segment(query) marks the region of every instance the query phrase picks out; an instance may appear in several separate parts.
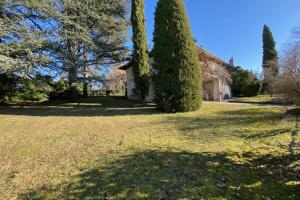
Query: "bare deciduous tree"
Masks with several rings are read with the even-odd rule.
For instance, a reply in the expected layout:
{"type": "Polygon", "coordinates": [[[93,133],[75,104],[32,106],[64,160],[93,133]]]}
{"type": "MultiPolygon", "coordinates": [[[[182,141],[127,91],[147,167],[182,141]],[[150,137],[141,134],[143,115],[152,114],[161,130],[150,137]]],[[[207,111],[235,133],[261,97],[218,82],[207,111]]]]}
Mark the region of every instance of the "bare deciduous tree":
{"type": "Polygon", "coordinates": [[[126,76],[126,72],[122,70],[114,69],[113,68],[109,74],[108,73],[108,77],[107,75],[108,81],[106,81],[105,86],[108,89],[106,90],[111,90],[118,93],[123,92],[124,92],[125,88],[126,76]]]}
{"type": "Polygon", "coordinates": [[[300,43],[298,42],[293,42],[289,44],[288,44],[283,53],[281,57],[281,62],[280,73],[278,77],[276,79],[273,84],[274,92],[284,95],[285,98],[288,102],[293,103],[300,105],[300,43]]]}

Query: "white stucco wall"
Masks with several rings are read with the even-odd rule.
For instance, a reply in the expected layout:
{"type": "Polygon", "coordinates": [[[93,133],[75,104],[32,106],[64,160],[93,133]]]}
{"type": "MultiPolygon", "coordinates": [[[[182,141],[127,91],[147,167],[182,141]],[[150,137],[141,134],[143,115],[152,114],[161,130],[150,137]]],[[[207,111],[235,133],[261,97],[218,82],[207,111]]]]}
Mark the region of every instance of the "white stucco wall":
{"type": "MultiPolygon", "coordinates": [[[[132,67],[131,67],[126,70],[127,76],[127,98],[131,100],[137,100],[139,99],[136,93],[136,89],[135,85],[133,69],[132,67]]],[[[154,98],[154,90],[153,85],[151,82],[149,89],[148,95],[146,97],[146,101],[149,102],[153,102],[154,98]]]]}
{"type": "Polygon", "coordinates": [[[214,99],[212,100],[217,101],[222,101],[222,95],[221,86],[222,88],[221,82],[219,78],[216,78],[213,80],[214,84],[214,91],[213,96],[214,94],[214,99]]]}
{"type": "Polygon", "coordinates": [[[222,100],[224,100],[232,98],[232,92],[230,84],[229,85],[228,81],[221,81],[221,88],[222,96],[222,100]]]}
{"type": "Polygon", "coordinates": [[[230,86],[227,81],[222,81],[222,80],[218,78],[214,78],[209,81],[204,82],[203,85],[203,97],[205,100],[216,101],[222,101],[225,99],[231,98],[231,90],[230,86]]]}

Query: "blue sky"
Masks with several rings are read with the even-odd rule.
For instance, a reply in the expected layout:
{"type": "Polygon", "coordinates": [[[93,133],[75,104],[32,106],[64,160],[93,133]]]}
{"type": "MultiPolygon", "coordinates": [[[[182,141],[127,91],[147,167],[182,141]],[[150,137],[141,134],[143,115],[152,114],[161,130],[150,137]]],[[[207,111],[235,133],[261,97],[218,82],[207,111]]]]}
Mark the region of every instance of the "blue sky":
{"type": "MultiPolygon", "coordinates": [[[[236,64],[252,70],[256,72],[260,69],[262,53],[262,29],[264,24],[268,24],[273,32],[277,45],[278,52],[289,39],[291,31],[294,27],[300,25],[300,0],[184,0],[194,36],[197,40],[198,45],[201,45],[205,48],[219,57],[227,61],[233,55],[236,64]]],[[[145,12],[147,25],[148,42],[152,47],[152,37],[154,26],[154,13],[157,0],[145,0],[145,12]]]]}

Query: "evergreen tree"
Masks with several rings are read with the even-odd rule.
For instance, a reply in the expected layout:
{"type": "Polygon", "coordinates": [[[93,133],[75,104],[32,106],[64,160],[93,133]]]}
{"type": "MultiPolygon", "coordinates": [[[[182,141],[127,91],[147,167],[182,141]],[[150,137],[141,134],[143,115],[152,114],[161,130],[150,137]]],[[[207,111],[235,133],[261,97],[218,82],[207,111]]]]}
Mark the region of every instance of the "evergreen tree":
{"type": "Polygon", "coordinates": [[[200,108],[202,100],[202,94],[201,67],[197,56],[195,42],[191,32],[190,27],[183,0],[159,0],[156,10],[155,17],[154,48],[153,52],[155,64],[154,63],[155,73],[154,79],[156,100],[159,108],[167,112],[179,112],[194,111],[200,108]]]}
{"type": "Polygon", "coordinates": [[[80,72],[86,82],[87,70],[84,70],[93,67],[98,68],[106,64],[110,65],[123,60],[127,49],[124,46],[127,28],[126,11],[126,0],[112,0],[108,1],[90,0],[81,1],[67,0],[63,0],[59,6],[63,8],[62,12],[54,13],[53,17],[58,23],[60,25],[56,30],[59,36],[58,40],[54,41],[52,46],[56,47],[51,51],[60,59],[64,65],[64,70],[68,72],[69,76],[69,95],[71,100],[76,100],[77,92],[78,77],[80,72]]]}
{"type": "Polygon", "coordinates": [[[41,10],[47,10],[47,8],[51,7],[50,3],[45,0],[17,1],[2,1],[0,3],[0,73],[10,72],[14,72],[14,71],[30,73],[37,66],[47,65],[49,61],[48,57],[43,54],[39,54],[42,50],[45,44],[45,36],[47,33],[42,31],[40,24],[43,20],[36,21],[40,16],[36,10],[37,8],[41,10]]]}
{"type": "Polygon", "coordinates": [[[263,32],[263,69],[264,75],[263,92],[273,93],[272,92],[272,82],[277,75],[279,74],[278,55],[276,48],[276,44],[274,40],[273,35],[270,29],[267,25],[264,25],[263,32]]]}
{"type": "Polygon", "coordinates": [[[133,43],[134,47],[133,54],[133,67],[135,78],[135,84],[140,96],[142,101],[144,102],[149,89],[150,74],[149,59],[147,50],[146,33],[145,23],[144,8],[144,0],[132,0],[132,8],[131,19],[133,31],[133,43]]]}
{"type": "Polygon", "coordinates": [[[103,66],[113,64],[124,61],[127,53],[125,45],[128,23],[126,10],[127,0],[88,0],[82,1],[66,0],[62,1],[50,0],[32,0],[30,1],[0,1],[0,40],[4,42],[0,42],[0,72],[15,71],[27,74],[39,71],[50,71],[50,74],[69,74],[69,89],[75,99],[76,85],[79,80],[79,76],[85,76],[87,68],[98,69],[103,66]]]}

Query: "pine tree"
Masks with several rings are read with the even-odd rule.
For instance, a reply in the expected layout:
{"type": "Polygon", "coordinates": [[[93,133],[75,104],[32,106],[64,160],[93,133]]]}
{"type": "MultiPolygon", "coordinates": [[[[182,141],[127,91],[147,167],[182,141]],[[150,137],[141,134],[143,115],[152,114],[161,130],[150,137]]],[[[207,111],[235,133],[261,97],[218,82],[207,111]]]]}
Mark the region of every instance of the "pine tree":
{"type": "Polygon", "coordinates": [[[155,64],[154,65],[155,73],[154,80],[154,84],[156,99],[159,108],[167,112],[181,112],[194,111],[200,108],[202,101],[201,67],[197,56],[195,42],[191,32],[189,22],[184,5],[183,0],[159,0],[156,10],[155,17],[154,48],[153,52],[155,64]]]}
{"type": "Polygon", "coordinates": [[[144,10],[144,0],[132,0],[132,8],[131,19],[133,31],[133,44],[134,48],[133,53],[133,67],[135,78],[135,84],[140,96],[142,101],[144,102],[149,89],[150,74],[149,59],[147,49],[145,21],[144,10]]]}
{"type": "Polygon", "coordinates": [[[274,40],[273,35],[270,29],[267,25],[264,25],[263,32],[263,69],[264,75],[263,92],[272,93],[272,88],[271,84],[275,77],[279,74],[278,55],[276,48],[276,44],[274,40]]]}

